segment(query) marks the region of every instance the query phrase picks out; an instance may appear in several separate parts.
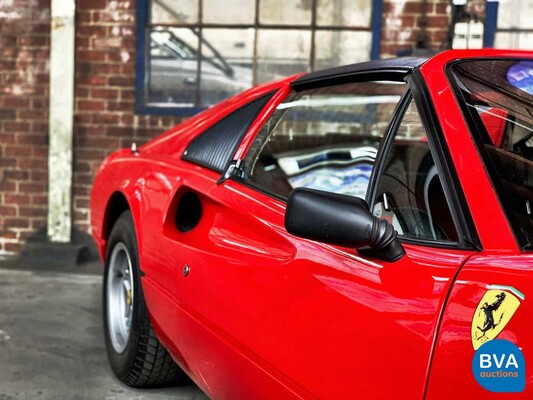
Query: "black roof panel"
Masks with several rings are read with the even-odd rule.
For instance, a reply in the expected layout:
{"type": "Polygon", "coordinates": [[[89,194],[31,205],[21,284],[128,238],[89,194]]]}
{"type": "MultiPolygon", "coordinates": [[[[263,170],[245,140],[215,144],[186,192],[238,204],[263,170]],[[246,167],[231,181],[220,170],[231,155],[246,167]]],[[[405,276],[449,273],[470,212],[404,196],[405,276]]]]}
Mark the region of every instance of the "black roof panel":
{"type": "Polygon", "coordinates": [[[312,72],[302,76],[291,83],[291,86],[296,90],[301,90],[331,84],[336,84],[343,83],[350,80],[363,73],[373,73],[385,74],[389,73],[396,74],[405,75],[414,69],[422,65],[427,59],[423,58],[409,57],[369,61],[312,72]]]}

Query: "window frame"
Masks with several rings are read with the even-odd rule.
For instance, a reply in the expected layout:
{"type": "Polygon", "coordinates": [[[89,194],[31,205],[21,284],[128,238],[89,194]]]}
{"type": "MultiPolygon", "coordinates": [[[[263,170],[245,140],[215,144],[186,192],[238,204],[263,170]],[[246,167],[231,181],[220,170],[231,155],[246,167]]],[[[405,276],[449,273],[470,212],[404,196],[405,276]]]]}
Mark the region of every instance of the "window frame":
{"type": "MultiPolygon", "coordinates": [[[[459,85],[459,81],[454,72],[454,66],[459,64],[480,61],[480,59],[471,58],[449,62],[445,68],[445,73],[454,95],[461,110],[473,141],[486,173],[504,216],[509,225],[510,230],[519,250],[523,252],[531,252],[533,249],[527,248],[517,235],[514,226],[514,218],[509,215],[505,201],[502,201],[501,194],[505,192],[502,186],[496,170],[491,160],[485,145],[484,139],[486,132],[479,116],[474,110],[467,106],[467,102],[459,85]]],[[[498,61],[508,61],[512,60],[519,61],[525,61],[532,60],[527,58],[490,57],[481,59],[485,62],[498,61]]]]}
{"type": "MultiPolygon", "coordinates": [[[[207,106],[185,106],[173,107],[148,105],[146,101],[146,76],[148,69],[149,40],[148,35],[150,28],[150,10],[151,0],[137,0],[136,25],[135,85],[135,114],[146,114],[184,116],[192,116],[208,108],[207,106]]],[[[374,60],[379,58],[379,54],[381,39],[383,0],[372,0],[369,30],[356,27],[337,27],[337,30],[358,31],[367,31],[371,33],[370,54],[370,59],[374,60]]],[[[314,16],[310,25],[262,25],[256,20],[253,26],[246,24],[225,25],[221,24],[202,24],[203,27],[213,27],[222,28],[226,27],[245,28],[260,28],[309,30],[311,34],[311,42],[310,59],[314,58],[314,33],[323,30],[336,30],[334,26],[327,26],[321,27],[316,24],[316,20],[314,16]]],[[[316,15],[316,0],[312,0],[312,14],[316,15]]],[[[254,0],[259,8],[259,0],[254,0]]],[[[308,66],[312,67],[312,60],[308,66]]]]}
{"type": "Polygon", "coordinates": [[[413,103],[419,115],[422,126],[426,134],[430,153],[437,169],[438,177],[444,193],[447,206],[452,216],[454,226],[459,240],[458,241],[440,240],[425,238],[408,237],[398,233],[398,237],[402,243],[407,243],[442,248],[456,248],[460,246],[464,247],[459,242],[460,238],[462,237],[454,216],[453,205],[449,199],[450,197],[444,188],[445,184],[443,181],[442,163],[438,161],[437,148],[432,142],[427,124],[427,120],[424,116],[419,104],[416,99],[411,85],[408,79],[408,89],[398,106],[385,137],[383,140],[383,150],[378,152],[379,161],[376,157],[377,168],[373,171],[371,185],[369,185],[369,195],[366,200],[372,213],[378,199],[378,195],[381,179],[387,166],[388,157],[394,146],[396,137],[399,129],[404,119],[406,113],[411,104],[413,103]]]}
{"type": "MultiPolygon", "coordinates": [[[[437,169],[444,194],[459,238],[458,242],[442,241],[423,238],[410,238],[398,234],[399,240],[403,243],[427,247],[462,250],[481,250],[481,244],[454,166],[427,87],[419,70],[415,68],[412,72],[408,73],[404,70],[378,70],[359,73],[351,78],[349,82],[361,82],[383,80],[405,82],[407,86],[407,91],[399,101],[390,122],[381,139],[365,198],[370,210],[374,208],[379,182],[379,178],[386,166],[387,157],[393,145],[397,129],[411,101],[414,100],[427,136],[429,147],[437,169]]],[[[281,196],[265,190],[249,181],[245,180],[237,175],[233,175],[228,178],[257,192],[286,204],[287,199],[281,196]]],[[[290,91],[276,101],[276,106],[285,100],[293,92],[290,91]]],[[[332,82],[326,81],[312,88],[331,86],[332,82]]],[[[251,147],[247,147],[241,158],[245,158],[251,147]]],[[[267,123],[273,115],[269,115],[262,124],[267,123]]],[[[259,128],[254,137],[260,133],[259,128]]],[[[303,91],[311,88],[306,87],[303,91]]]]}
{"type": "Polygon", "coordinates": [[[494,0],[492,1],[486,1],[485,6],[485,22],[483,40],[483,47],[488,48],[493,48],[495,43],[496,34],[500,32],[507,33],[533,33],[533,28],[502,28],[498,27],[499,0],[494,0]]]}

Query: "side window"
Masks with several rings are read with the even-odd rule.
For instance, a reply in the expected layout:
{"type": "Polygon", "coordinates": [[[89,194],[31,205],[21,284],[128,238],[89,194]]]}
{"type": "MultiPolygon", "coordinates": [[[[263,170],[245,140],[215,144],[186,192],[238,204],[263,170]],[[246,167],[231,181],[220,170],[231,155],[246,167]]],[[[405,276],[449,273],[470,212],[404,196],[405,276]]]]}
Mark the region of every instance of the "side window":
{"type": "Polygon", "coordinates": [[[277,109],[259,133],[244,161],[244,180],[263,191],[285,199],[292,189],[299,187],[311,188],[365,198],[370,177],[379,144],[392,118],[395,108],[406,89],[406,84],[398,82],[359,82],[292,93],[277,109]]]}
{"type": "Polygon", "coordinates": [[[425,130],[415,104],[411,101],[398,128],[382,174],[379,178],[376,200],[373,210],[374,215],[390,222],[402,237],[419,239],[457,242],[458,237],[429,146],[425,130]]]}

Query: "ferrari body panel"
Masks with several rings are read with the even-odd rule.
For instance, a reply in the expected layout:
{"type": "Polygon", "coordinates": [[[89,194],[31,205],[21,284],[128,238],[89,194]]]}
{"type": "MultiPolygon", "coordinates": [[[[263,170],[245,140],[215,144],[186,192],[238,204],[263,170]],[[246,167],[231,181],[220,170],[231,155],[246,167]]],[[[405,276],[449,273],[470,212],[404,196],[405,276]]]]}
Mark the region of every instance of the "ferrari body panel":
{"type": "MultiPolygon", "coordinates": [[[[131,210],[138,244],[143,289],[152,324],[159,339],[182,369],[213,399],[290,399],[403,398],[407,399],[488,398],[503,396],[486,391],[476,380],[471,369],[476,346],[497,337],[515,343],[531,361],[531,307],[533,254],[521,249],[479,149],[451,81],[455,79],[448,69],[457,60],[510,58],[515,59],[533,58],[531,53],[486,50],[445,52],[430,59],[357,67],[337,80],[336,72],[298,76],[253,88],[197,115],[136,150],[122,150],[111,155],[102,166],[95,181],[91,199],[91,229],[101,255],[105,259],[107,235],[121,210],[131,210]],[[436,129],[418,142],[412,137],[396,142],[396,154],[413,154],[411,162],[418,169],[413,180],[430,169],[431,177],[412,185],[422,193],[417,200],[420,204],[431,200],[432,176],[451,170],[451,177],[442,178],[439,207],[427,208],[430,219],[443,206],[455,207],[444,230],[457,228],[459,239],[443,239],[431,221],[432,241],[402,234],[403,223],[390,214],[386,196],[376,196],[369,208],[399,231],[405,256],[391,263],[358,250],[295,237],[285,230],[286,200],[248,181],[247,170],[239,168],[254,151],[261,151],[269,144],[260,142],[263,131],[279,124],[279,116],[293,105],[313,104],[312,95],[302,100],[291,85],[310,90],[307,86],[343,85],[352,78],[359,82],[392,70],[407,76],[406,95],[379,97],[369,110],[394,97],[398,103],[376,151],[374,175],[387,171],[387,157],[380,154],[390,150],[395,130],[401,130],[401,117],[415,107],[412,97],[430,111],[419,112],[424,130],[436,129]],[[267,93],[272,93],[237,146],[226,171],[218,172],[182,158],[190,143],[219,121],[267,93]],[[496,335],[496,326],[487,325],[488,311],[481,300],[492,290],[503,290],[508,305],[513,295],[519,303],[496,335]],[[421,169],[429,153],[435,160],[435,167],[421,169]],[[386,211],[377,214],[377,204],[386,211]],[[411,153],[402,149],[412,145],[411,153]]],[[[291,149],[275,160],[294,169],[311,159],[337,166],[346,164],[346,149],[333,147],[336,153],[321,148],[306,159],[291,149]]],[[[527,372],[528,385],[519,398],[533,397],[532,374],[527,372]]],[[[375,177],[368,180],[369,190],[377,191],[379,181],[375,177]]],[[[322,102],[323,108],[339,102],[339,96],[322,102]]],[[[317,112],[329,124],[334,115],[317,112]]],[[[415,227],[422,233],[425,219],[415,227]]],[[[365,150],[372,140],[365,136],[365,150]]],[[[298,143],[291,135],[287,142],[298,143]]],[[[266,163],[265,172],[274,169],[266,163]]]]}

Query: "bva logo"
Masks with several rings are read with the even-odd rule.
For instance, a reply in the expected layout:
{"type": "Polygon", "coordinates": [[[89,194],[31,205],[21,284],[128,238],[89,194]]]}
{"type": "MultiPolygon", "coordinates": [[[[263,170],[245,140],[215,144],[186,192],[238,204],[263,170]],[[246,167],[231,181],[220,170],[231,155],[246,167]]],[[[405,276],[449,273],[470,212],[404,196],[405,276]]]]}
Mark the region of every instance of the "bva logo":
{"type": "Polygon", "coordinates": [[[525,360],[521,351],[516,345],[511,342],[506,340],[497,339],[485,343],[475,352],[472,364],[472,369],[477,382],[486,389],[493,392],[522,392],[525,388],[525,360]]]}

